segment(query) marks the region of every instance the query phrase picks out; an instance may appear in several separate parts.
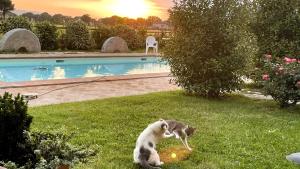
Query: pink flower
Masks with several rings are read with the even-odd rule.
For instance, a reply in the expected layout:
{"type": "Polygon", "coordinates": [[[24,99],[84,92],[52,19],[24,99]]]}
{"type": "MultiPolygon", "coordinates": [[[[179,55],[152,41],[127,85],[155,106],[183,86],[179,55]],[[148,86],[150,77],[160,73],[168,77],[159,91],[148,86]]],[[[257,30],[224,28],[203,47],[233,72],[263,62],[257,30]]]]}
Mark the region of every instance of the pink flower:
{"type": "Polygon", "coordinates": [[[300,63],[300,59],[299,58],[298,63],[300,63]]]}
{"type": "Polygon", "coordinates": [[[297,62],[297,59],[291,59],[291,61],[292,63],[297,62]]]}
{"type": "Polygon", "coordinates": [[[300,88],[300,79],[296,84],[297,87],[300,88]]]}
{"type": "Polygon", "coordinates": [[[262,76],[262,79],[266,81],[270,80],[270,78],[268,74],[266,74],[262,76]]]}
{"type": "Polygon", "coordinates": [[[294,59],[286,57],[285,56],[284,60],[286,64],[288,64],[292,63],[297,62],[297,59],[294,58],[294,59]]]}
{"type": "Polygon", "coordinates": [[[286,64],[292,63],[292,59],[287,57],[285,57],[284,60],[286,64]]]}

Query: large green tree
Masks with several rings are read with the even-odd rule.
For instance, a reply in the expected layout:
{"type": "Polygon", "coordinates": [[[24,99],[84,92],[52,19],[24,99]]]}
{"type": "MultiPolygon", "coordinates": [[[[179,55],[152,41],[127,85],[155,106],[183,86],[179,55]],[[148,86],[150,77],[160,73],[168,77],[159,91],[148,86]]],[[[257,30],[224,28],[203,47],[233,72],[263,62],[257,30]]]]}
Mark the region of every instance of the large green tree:
{"type": "Polygon", "coordinates": [[[271,54],[282,57],[288,55],[296,56],[300,55],[300,0],[256,0],[257,7],[256,10],[256,18],[252,26],[253,30],[257,37],[259,49],[258,57],[260,58],[264,54],[271,54]]]}
{"type": "Polygon", "coordinates": [[[175,5],[170,11],[170,21],[174,28],[172,37],[169,41],[165,50],[164,56],[168,61],[171,67],[171,71],[174,76],[175,83],[184,88],[187,92],[210,97],[217,97],[227,92],[231,92],[239,88],[242,81],[241,77],[246,64],[246,58],[244,48],[247,48],[247,39],[243,37],[247,22],[244,21],[247,17],[244,7],[247,1],[235,0],[175,0],[175,5]]]}
{"type": "Polygon", "coordinates": [[[0,11],[1,9],[3,19],[5,19],[6,13],[9,11],[14,10],[14,5],[11,0],[0,0],[0,11]]]}

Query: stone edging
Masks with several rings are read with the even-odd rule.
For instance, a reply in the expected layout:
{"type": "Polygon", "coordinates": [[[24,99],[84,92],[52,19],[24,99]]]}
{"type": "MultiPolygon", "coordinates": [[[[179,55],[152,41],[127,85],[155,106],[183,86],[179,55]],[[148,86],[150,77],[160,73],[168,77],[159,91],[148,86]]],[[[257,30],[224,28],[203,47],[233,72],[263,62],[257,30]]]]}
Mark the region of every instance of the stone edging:
{"type": "Polygon", "coordinates": [[[141,74],[131,75],[111,76],[96,77],[88,78],[80,78],[68,79],[48,80],[33,81],[19,82],[0,82],[0,89],[15,88],[29,87],[40,86],[60,85],[72,84],[83,83],[99,82],[112,81],[128,80],[135,79],[154,78],[166,77],[170,77],[170,73],[150,73],[148,74],[141,74]]]}
{"type": "Polygon", "coordinates": [[[43,53],[33,54],[0,54],[0,60],[3,59],[42,59],[61,58],[87,58],[114,57],[142,57],[161,56],[161,54],[155,54],[135,53],[109,53],[91,52],[41,52],[43,53]]]}

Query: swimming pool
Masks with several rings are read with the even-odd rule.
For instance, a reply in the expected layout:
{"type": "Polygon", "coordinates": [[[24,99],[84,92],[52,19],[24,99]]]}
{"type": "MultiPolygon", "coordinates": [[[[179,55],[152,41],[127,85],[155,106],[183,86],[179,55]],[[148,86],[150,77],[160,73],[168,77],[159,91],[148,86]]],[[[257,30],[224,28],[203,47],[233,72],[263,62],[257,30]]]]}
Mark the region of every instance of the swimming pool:
{"type": "Polygon", "coordinates": [[[0,60],[0,81],[9,82],[34,81],[40,80],[63,79],[77,78],[94,77],[108,76],[125,75],[169,72],[169,67],[167,63],[161,60],[161,58],[157,57],[114,57],[110,58],[78,58],[56,59],[14,59],[0,60]]]}

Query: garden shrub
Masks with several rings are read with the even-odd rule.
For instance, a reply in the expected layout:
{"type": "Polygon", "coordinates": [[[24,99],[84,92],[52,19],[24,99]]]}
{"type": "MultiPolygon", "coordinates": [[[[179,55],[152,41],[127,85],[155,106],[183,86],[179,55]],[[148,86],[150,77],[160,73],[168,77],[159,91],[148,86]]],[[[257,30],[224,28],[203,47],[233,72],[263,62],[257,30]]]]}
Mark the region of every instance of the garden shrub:
{"type": "Polygon", "coordinates": [[[257,6],[256,17],[252,25],[252,29],[257,37],[257,41],[259,49],[257,56],[257,64],[262,65],[263,61],[260,57],[265,54],[270,54],[274,56],[283,58],[287,55],[296,56],[300,56],[300,14],[299,16],[300,5],[299,0],[259,0],[257,6]]]}
{"type": "Polygon", "coordinates": [[[170,11],[170,20],[174,28],[173,35],[168,42],[164,53],[164,57],[169,63],[171,67],[171,72],[174,76],[173,82],[185,89],[189,93],[205,96],[213,97],[217,97],[227,92],[231,92],[240,88],[242,82],[241,78],[246,62],[246,58],[240,50],[239,42],[242,40],[242,32],[245,28],[244,19],[244,15],[241,11],[243,5],[235,1],[229,0],[222,1],[214,0],[205,3],[201,1],[188,0],[184,1],[176,1],[175,5],[170,11]]]}
{"type": "Polygon", "coordinates": [[[145,43],[147,35],[147,30],[143,29],[139,29],[138,28],[137,33],[135,40],[135,49],[141,49],[145,48],[146,43],[145,45],[145,43]]]}
{"type": "Polygon", "coordinates": [[[59,31],[58,40],[58,45],[59,49],[64,50],[67,48],[67,44],[66,33],[61,31],[59,31]]]}
{"type": "Polygon", "coordinates": [[[32,29],[32,28],[31,24],[27,18],[21,16],[17,16],[15,17],[11,17],[2,22],[1,27],[1,32],[4,33],[5,33],[13,29],[18,28],[23,28],[31,31],[32,29]]]}
{"type": "Polygon", "coordinates": [[[19,168],[32,169],[32,168],[37,169],[55,169],[61,166],[69,166],[71,169],[75,164],[87,162],[87,158],[95,155],[95,151],[91,149],[82,148],[68,144],[73,135],[67,135],[59,132],[59,133],[34,132],[30,133],[31,132],[25,132],[24,135],[26,138],[26,144],[33,150],[34,154],[33,154],[36,158],[36,163],[28,163],[23,166],[18,165],[11,161],[4,163],[0,164],[8,169],[15,169],[19,168]]]}
{"type": "Polygon", "coordinates": [[[299,63],[296,62],[300,55],[300,17],[299,12],[300,8],[300,4],[298,0],[288,0],[284,1],[278,0],[259,0],[257,4],[256,17],[252,25],[252,29],[257,38],[257,43],[259,50],[255,59],[256,67],[256,81],[260,82],[263,75],[265,80],[265,81],[261,84],[266,95],[270,95],[283,107],[295,104],[299,98],[299,88],[295,85],[299,79],[299,63]],[[268,56],[266,58],[260,56],[268,56]],[[294,63],[288,63],[292,61],[294,63]]]}
{"type": "Polygon", "coordinates": [[[56,50],[58,47],[58,43],[57,36],[58,38],[57,30],[56,26],[51,24],[50,22],[40,22],[35,25],[35,32],[38,37],[40,41],[42,50],[56,50]]]}
{"type": "Polygon", "coordinates": [[[127,42],[128,46],[131,50],[137,49],[139,47],[136,44],[137,35],[136,31],[128,26],[124,25],[117,25],[112,28],[113,36],[118,36],[122,38],[127,42]]]}
{"type": "Polygon", "coordinates": [[[279,103],[281,107],[286,107],[291,105],[295,105],[296,103],[300,101],[300,57],[296,58],[286,57],[283,60],[279,57],[275,57],[271,55],[265,55],[264,60],[265,64],[261,75],[263,87],[263,91],[265,95],[271,95],[275,101],[279,103]]]}
{"type": "Polygon", "coordinates": [[[155,35],[155,37],[159,43],[159,48],[161,49],[165,48],[165,47],[168,42],[168,38],[165,32],[163,31],[159,34],[155,35]]]}
{"type": "Polygon", "coordinates": [[[67,165],[71,167],[79,162],[86,162],[86,158],[90,156],[95,155],[95,151],[91,149],[88,149],[71,145],[69,142],[73,135],[66,135],[62,133],[54,133],[36,132],[30,133],[29,131],[32,120],[32,117],[27,114],[27,102],[19,95],[15,97],[8,93],[6,93],[2,96],[0,96],[0,166],[4,166],[8,169],[18,169],[16,168],[25,169],[54,169],[61,165],[67,165]]]}
{"type": "Polygon", "coordinates": [[[31,146],[34,151],[38,161],[35,168],[51,169],[56,168],[61,165],[67,165],[71,167],[80,162],[86,162],[87,157],[95,155],[95,151],[91,149],[82,148],[68,144],[73,135],[68,135],[61,133],[53,133],[37,132],[32,133],[27,133],[28,142],[31,146]]]}
{"type": "Polygon", "coordinates": [[[92,39],[93,39],[95,43],[95,47],[98,49],[101,49],[105,41],[112,36],[112,31],[110,27],[105,26],[101,25],[102,26],[98,26],[97,29],[92,32],[92,39]]]}
{"type": "Polygon", "coordinates": [[[19,164],[24,164],[31,160],[34,160],[33,152],[31,150],[26,144],[26,139],[23,134],[24,131],[28,131],[33,118],[27,114],[27,102],[19,95],[15,97],[8,93],[6,93],[2,96],[0,96],[0,161],[13,161],[19,164]]]}
{"type": "Polygon", "coordinates": [[[75,50],[86,50],[90,48],[90,36],[88,27],[84,22],[80,21],[75,21],[67,24],[66,29],[66,45],[68,49],[75,50]]]}

